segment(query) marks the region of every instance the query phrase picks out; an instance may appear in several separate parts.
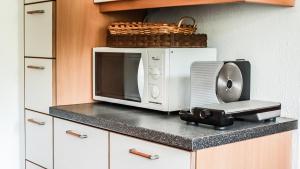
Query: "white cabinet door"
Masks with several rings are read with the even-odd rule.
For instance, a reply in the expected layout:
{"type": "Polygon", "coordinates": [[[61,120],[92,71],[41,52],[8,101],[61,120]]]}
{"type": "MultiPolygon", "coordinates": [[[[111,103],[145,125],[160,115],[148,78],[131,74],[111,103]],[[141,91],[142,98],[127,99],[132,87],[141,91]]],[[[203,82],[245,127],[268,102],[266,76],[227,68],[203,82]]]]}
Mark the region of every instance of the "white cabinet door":
{"type": "Polygon", "coordinates": [[[55,118],[54,121],[54,168],[57,169],[108,169],[108,132],[98,129],[90,127],[67,121],[55,118]]]}
{"type": "Polygon", "coordinates": [[[28,161],[26,161],[26,169],[43,169],[43,168],[28,161]]]}
{"type": "Polygon", "coordinates": [[[133,138],[117,134],[111,133],[110,136],[110,162],[111,169],[191,169],[191,159],[192,153],[185,151],[153,143],[133,138]]]}
{"type": "Polygon", "coordinates": [[[53,43],[55,42],[54,37],[55,37],[53,19],[54,21],[54,2],[43,2],[45,3],[40,3],[28,5],[25,6],[25,56],[29,57],[33,57],[54,58],[54,49],[55,45],[53,43]]]}
{"type": "Polygon", "coordinates": [[[48,0],[25,0],[24,3],[27,4],[32,3],[43,2],[50,1],[48,0]]]}
{"type": "Polygon", "coordinates": [[[26,110],[26,119],[25,117],[26,123],[25,121],[26,127],[26,159],[35,163],[48,169],[52,169],[53,167],[53,132],[52,127],[53,129],[53,124],[52,117],[42,114],[26,110]]]}
{"type": "Polygon", "coordinates": [[[49,111],[49,107],[53,105],[55,105],[55,72],[54,74],[55,68],[55,60],[51,59],[25,58],[25,108],[44,113],[48,113],[49,111]]]}

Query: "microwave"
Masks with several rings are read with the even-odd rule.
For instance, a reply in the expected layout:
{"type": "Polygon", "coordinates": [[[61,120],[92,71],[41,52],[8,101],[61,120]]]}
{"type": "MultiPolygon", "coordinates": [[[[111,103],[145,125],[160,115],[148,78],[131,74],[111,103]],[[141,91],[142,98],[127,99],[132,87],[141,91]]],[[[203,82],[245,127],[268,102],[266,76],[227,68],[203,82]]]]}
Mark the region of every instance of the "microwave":
{"type": "Polygon", "coordinates": [[[192,63],[196,61],[216,61],[217,55],[216,49],[212,48],[118,48],[100,47],[93,49],[93,99],[97,101],[101,101],[126,105],[150,109],[167,112],[177,111],[183,109],[189,108],[190,94],[190,68],[192,63]]]}

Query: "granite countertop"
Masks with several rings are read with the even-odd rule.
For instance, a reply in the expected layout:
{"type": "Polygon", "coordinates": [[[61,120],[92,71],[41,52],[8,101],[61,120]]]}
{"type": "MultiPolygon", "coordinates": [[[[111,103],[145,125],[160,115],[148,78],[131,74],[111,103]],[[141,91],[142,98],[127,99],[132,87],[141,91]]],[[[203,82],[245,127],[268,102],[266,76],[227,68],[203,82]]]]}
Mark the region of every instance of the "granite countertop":
{"type": "Polygon", "coordinates": [[[232,126],[225,130],[215,130],[206,126],[189,125],[185,122],[179,119],[178,115],[174,114],[169,115],[163,112],[154,111],[107,103],[91,103],[87,104],[83,104],[60,106],[50,108],[50,115],[59,118],[63,119],[114,132],[169,146],[185,150],[192,151],[240,141],[287,131],[297,129],[297,120],[288,118],[281,117],[276,119],[276,122],[254,122],[236,121],[232,126]]]}

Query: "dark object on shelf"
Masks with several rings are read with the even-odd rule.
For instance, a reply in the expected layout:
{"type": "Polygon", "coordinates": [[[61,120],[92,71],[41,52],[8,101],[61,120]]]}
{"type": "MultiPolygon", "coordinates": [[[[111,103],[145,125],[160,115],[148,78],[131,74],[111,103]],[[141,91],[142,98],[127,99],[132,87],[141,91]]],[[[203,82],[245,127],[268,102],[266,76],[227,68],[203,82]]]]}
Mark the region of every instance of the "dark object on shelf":
{"type": "Polygon", "coordinates": [[[205,34],[168,34],[146,35],[113,35],[109,33],[108,32],[107,41],[107,46],[110,47],[139,47],[143,48],[150,47],[178,47],[176,48],[185,47],[191,47],[206,48],[207,46],[207,35],[205,34]]]}
{"type": "Polygon", "coordinates": [[[280,116],[281,112],[281,103],[262,101],[249,100],[245,101],[241,101],[228,103],[212,104],[200,107],[195,107],[190,111],[180,111],[180,119],[189,122],[193,122],[197,124],[199,123],[213,126],[217,129],[224,129],[228,126],[232,125],[235,119],[239,119],[248,121],[252,121],[256,122],[261,121],[273,121],[280,116]]]}

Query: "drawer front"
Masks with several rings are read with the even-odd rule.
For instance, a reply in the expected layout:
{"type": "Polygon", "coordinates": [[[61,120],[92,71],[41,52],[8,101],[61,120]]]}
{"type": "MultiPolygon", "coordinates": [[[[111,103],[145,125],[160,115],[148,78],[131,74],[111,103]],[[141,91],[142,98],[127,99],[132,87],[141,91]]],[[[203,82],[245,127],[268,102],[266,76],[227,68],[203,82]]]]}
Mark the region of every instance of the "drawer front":
{"type": "Polygon", "coordinates": [[[48,169],[52,169],[53,167],[53,133],[52,129],[53,125],[52,117],[42,114],[26,110],[26,119],[25,117],[26,123],[25,121],[26,127],[26,159],[35,163],[48,169]]]}
{"type": "Polygon", "coordinates": [[[54,121],[54,168],[57,169],[108,169],[108,132],[90,127],[67,121],[55,118],[54,121]]]}
{"type": "Polygon", "coordinates": [[[32,57],[36,57],[51,58],[55,57],[53,52],[55,46],[53,43],[55,42],[54,37],[55,33],[54,32],[54,26],[53,22],[54,18],[54,2],[43,2],[45,3],[40,3],[28,5],[25,6],[25,56],[32,57]]]}
{"type": "Polygon", "coordinates": [[[55,105],[55,60],[51,59],[26,58],[25,61],[25,108],[44,113],[49,113],[49,107],[55,105]]]}
{"type": "Polygon", "coordinates": [[[26,169],[43,169],[43,168],[28,161],[26,161],[26,169]]]}
{"type": "Polygon", "coordinates": [[[166,168],[175,169],[191,169],[191,161],[192,153],[153,143],[117,134],[111,133],[110,136],[110,144],[111,152],[110,150],[111,169],[168,169],[166,168]]]}

